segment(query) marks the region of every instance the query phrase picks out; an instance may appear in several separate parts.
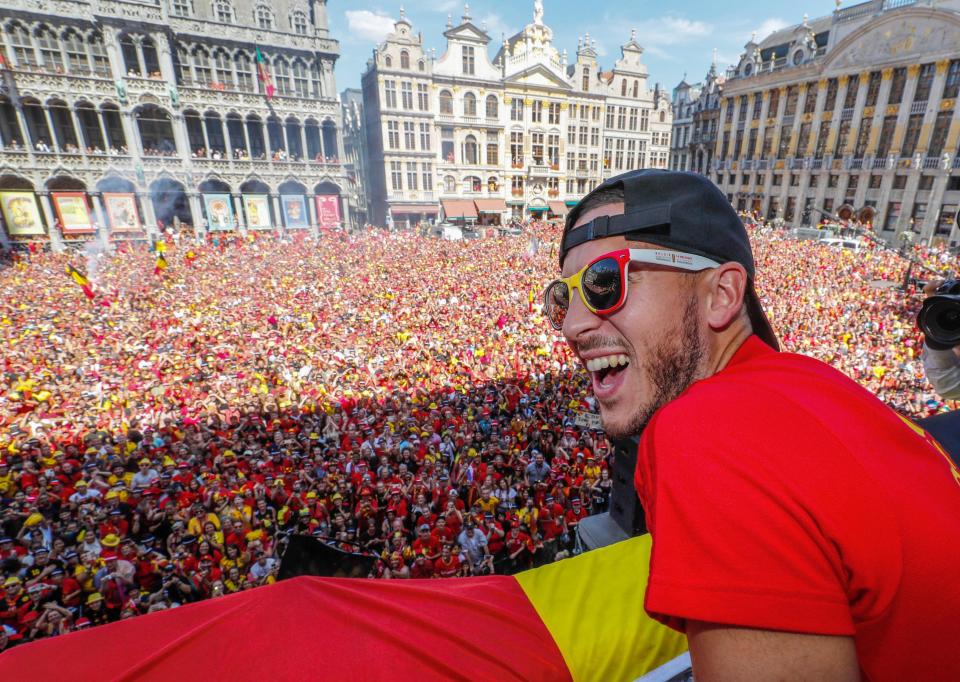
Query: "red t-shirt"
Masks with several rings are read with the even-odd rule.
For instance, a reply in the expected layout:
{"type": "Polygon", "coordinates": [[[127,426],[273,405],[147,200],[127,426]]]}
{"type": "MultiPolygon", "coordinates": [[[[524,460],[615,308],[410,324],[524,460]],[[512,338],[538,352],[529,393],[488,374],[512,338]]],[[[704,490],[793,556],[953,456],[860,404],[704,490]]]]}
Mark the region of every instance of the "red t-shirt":
{"type": "Polygon", "coordinates": [[[655,415],[641,437],[635,480],[654,540],[645,607],[655,618],[682,631],[687,619],[782,631],[854,636],[863,676],[869,680],[960,679],[960,659],[956,654],[960,607],[960,474],[931,439],[850,379],[823,363],[800,355],[774,352],[756,337],[749,338],[720,373],[696,383],[655,415]]]}

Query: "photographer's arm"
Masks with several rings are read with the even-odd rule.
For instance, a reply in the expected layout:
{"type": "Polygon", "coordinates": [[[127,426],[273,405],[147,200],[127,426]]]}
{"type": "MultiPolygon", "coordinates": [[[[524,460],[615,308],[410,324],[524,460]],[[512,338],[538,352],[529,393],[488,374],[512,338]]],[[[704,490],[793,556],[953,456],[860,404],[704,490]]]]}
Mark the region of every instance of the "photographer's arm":
{"type": "Polygon", "coordinates": [[[942,350],[932,349],[925,345],[923,352],[923,363],[926,376],[936,392],[945,399],[952,400],[960,399],[960,357],[958,357],[956,349],[942,350]]]}

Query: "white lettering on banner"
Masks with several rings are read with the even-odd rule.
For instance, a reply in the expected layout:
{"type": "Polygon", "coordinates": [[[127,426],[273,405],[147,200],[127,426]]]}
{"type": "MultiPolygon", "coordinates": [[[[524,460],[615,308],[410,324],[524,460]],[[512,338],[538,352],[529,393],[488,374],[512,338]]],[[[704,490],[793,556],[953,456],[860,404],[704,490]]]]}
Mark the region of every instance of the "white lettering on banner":
{"type": "Polygon", "coordinates": [[[582,428],[595,429],[602,429],[602,422],[599,414],[587,412],[575,412],[574,423],[582,428]]]}

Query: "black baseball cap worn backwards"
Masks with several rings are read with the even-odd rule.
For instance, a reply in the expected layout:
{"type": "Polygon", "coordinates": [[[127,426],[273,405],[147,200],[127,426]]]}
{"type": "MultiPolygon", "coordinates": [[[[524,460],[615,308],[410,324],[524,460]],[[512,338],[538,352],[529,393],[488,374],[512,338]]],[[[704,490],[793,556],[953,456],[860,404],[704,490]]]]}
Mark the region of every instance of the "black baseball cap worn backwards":
{"type": "Polygon", "coordinates": [[[760,304],[754,288],[755,264],[746,229],[726,197],[709,179],[694,173],[656,169],[641,169],[618,175],[600,184],[588,194],[571,210],[566,219],[559,255],[561,268],[568,251],[591,240],[622,235],[629,241],[639,241],[706,257],[721,263],[738,262],[745,268],[749,280],[745,300],[754,332],[775,350],[780,350],[777,338],[760,304]],[[624,211],[623,215],[601,216],[576,227],[584,205],[596,194],[621,187],[624,197],[624,211]]]}

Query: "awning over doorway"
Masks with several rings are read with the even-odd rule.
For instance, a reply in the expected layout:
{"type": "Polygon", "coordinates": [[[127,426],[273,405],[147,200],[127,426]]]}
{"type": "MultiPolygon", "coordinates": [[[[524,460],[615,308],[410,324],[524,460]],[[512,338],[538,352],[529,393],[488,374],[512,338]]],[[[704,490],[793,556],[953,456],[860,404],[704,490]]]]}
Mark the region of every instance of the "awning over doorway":
{"type": "Polygon", "coordinates": [[[479,213],[500,213],[508,210],[505,201],[502,199],[477,199],[474,202],[479,213]]]}
{"type": "Polygon", "coordinates": [[[427,214],[434,215],[439,213],[439,207],[435,205],[414,205],[392,206],[390,208],[392,215],[404,215],[427,214]]]}
{"type": "Polygon", "coordinates": [[[474,202],[470,200],[441,199],[441,202],[446,219],[476,219],[478,215],[474,202]]]}
{"type": "Polygon", "coordinates": [[[568,213],[568,209],[567,205],[563,202],[559,201],[548,201],[550,212],[556,215],[563,216],[568,213]]]}

